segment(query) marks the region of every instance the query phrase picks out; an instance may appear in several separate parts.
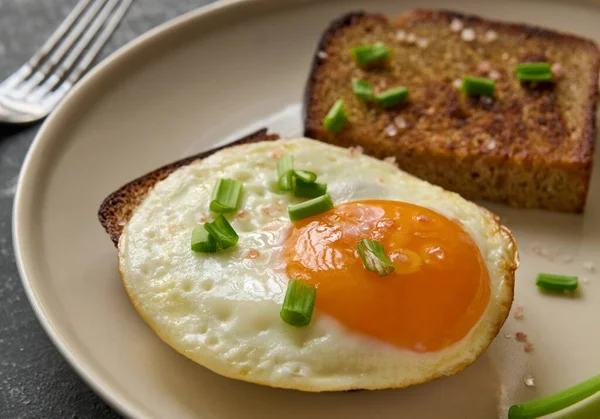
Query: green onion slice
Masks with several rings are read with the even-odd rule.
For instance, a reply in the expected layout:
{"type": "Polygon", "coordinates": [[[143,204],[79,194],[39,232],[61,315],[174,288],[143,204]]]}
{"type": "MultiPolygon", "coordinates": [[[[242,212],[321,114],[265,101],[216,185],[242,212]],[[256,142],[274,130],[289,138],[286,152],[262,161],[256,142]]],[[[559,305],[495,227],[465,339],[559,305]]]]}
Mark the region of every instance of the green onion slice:
{"type": "Polygon", "coordinates": [[[348,119],[347,113],[345,109],[345,105],[343,100],[339,98],[334,104],[329,111],[323,121],[323,125],[326,130],[332,132],[337,132],[341,130],[346,123],[348,119]]]}
{"type": "Polygon", "coordinates": [[[286,155],[278,160],[277,164],[278,182],[279,189],[285,191],[291,191],[293,186],[292,182],[293,170],[293,155],[286,155]]]}
{"type": "Polygon", "coordinates": [[[287,323],[293,326],[300,327],[306,326],[310,323],[314,307],[316,296],[316,287],[303,281],[295,279],[290,279],[280,314],[280,317],[287,323]]]}
{"type": "Polygon", "coordinates": [[[523,73],[517,73],[517,77],[520,81],[541,82],[551,82],[553,79],[552,73],[548,72],[550,73],[533,74],[523,73]]]}
{"type": "Polygon", "coordinates": [[[551,291],[555,291],[576,290],[578,286],[578,278],[575,276],[567,276],[552,274],[543,273],[539,273],[536,280],[536,285],[541,288],[551,291]]]}
{"type": "Polygon", "coordinates": [[[369,65],[383,60],[391,56],[391,49],[386,46],[383,42],[378,42],[374,44],[370,45],[357,46],[351,49],[351,53],[355,58],[358,64],[362,66],[369,65]]]}
{"type": "MultiPolygon", "coordinates": [[[[583,400],[591,396],[600,391],[600,374],[599,374],[587,380],[554,394],[529,402],[511,406],[508,413],[508,419],[533,419],[548,415],[566,408],[583,400]]],[[[591,415],[585,417],[596,417],[591,415]]]]}
{"type": "Polygon", "coordinates": [[[209,234],[214,238],[216,242],[222,249],[226,249],[231,247],[237,244],[239,237],[231,225],[222,213],[219,213],[216,218],[213,222],[204,224],[204,227],[209,234]]]}
{"type": "Polygon", "coordinates": [[[404,101],[408,100],[409,96],[408,88],[404,87],[396,87],[384,91],[380,93],[375,96],[376,99],[382,107],[386,108],[397,104],[404,101]]]}
{"type": "Polygon", "coordinates": [[[542,74],[551,73],[551,65],[546,62],[527,62],[518,64],[515,69],[517,74],[519,73],[526,74],[542,74]]]}
{"type": "Polygon", "coordinates": [[[217,247],[215,239],[213,238],[203,226],[197,227],[192,231],[191,244],[191,250],[197,252],[209,253],[213,253],[217,251],[217,247]]]}
{"type": "Polygon", "coordinates": [[[326,194],[327,188],[328,185],[314,182],[305,182],[299,178],[295,178],[294,185],[294,194],[296,197],[315,198],[326,194]]]}
{"type": "Polygon", "coordinates": [[[292,222],[316,215],[330,210],[334,208],[333,202],[327,193],[316,198],[297,204],[288,206],[288,214],[292,222]]]}
{"type": "Polygon", "coordinates": [[[394,266],[385,253],[383,245],[379,241],[367,239],[363,239],[358,245],[358,251],[362,258],[365,268],[370,271],[378,273],[381,276],[385,276],[394,272],[394,266]]]}
{"type": "Polygon", "coordinates": [[[237,209],[241,195],[242,187],[242,183],[233,179],[221,178],[214,187],[209,208],[214,212],[231,212],[237,209]]]}
{"type": "Polygon", "coordinates": [[[369,82],[365,80],[353,79],[352,82],[353,91],[356,96],[361,99],[368,101],[374,100],[375,96],[371,86],[369,82]]]}
{"type": "Polygon", "coordinates": [[[477,96],[493,96],[494,91],[495,87],[495,82],[489,79],[469,76],[464,76],[462,83],[462,91],[468,95],[477,96]]]}
{"type": "Polygon", "coordinates": [[[303,181],[304,182],[309,183],[313,183],[317,179],[317,175],[313,172],[308,171],[304,170],[296,170],[298,171],[294,171],[294,177],[303,181]]]}

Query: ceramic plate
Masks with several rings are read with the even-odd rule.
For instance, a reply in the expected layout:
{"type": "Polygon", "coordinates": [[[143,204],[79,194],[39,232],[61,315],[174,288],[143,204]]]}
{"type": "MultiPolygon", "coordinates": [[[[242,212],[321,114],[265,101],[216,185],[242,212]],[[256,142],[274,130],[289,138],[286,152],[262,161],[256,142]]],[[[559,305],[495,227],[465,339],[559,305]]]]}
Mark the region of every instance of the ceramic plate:
{"type": "MultiPolygon", "coordinates": [[[[319,394],[274,389],[223,378],[191,362],[164,344],[138,316],[122,287],[117,268],[116,251],[96,219],[101,200],[124,183],[159,166],[265,125],[285,136],[300,135],[300,100],[317,40],[331,18],[359,7],[394,14],[413,7],[451,7],[443,1],[285,1],[262,0],[220,3],[176,19],[127,46],[93,71],[44,124],[24,164],[15,204],[14,239],[20,270],[29,298],[47,332],[72,365],[102,397],[127,416],[142,418],[359,418],[503,418],[510,404],[546,395],[600,372],[598,321],[600,317],[600,275],[585,270],[584,263],[600,261],[600,168],[597,164],[585,216],[513,209],[500,205],[485,205],[500,215],[514,234],[521,250],[522,264],[517,275],[515,306],[524,306],[524,318],[518,321],[512,314],[492,346],[477,362],[458,375],[408,389],[319,394]],[[582,279],[581,291],[572,298],[541,295],[534,284],[537,271],[579,275],[582,279]],[[536,347],[530,354],[510,336],[521,330],[536,347]],[[537,387],[527,387],[524,382],[531,375],[537,387]]],[[[600,5],[586,2],[454,0],[451,8],[499,19],[523,21],[572,32],[599,40],[600,5]]]]}

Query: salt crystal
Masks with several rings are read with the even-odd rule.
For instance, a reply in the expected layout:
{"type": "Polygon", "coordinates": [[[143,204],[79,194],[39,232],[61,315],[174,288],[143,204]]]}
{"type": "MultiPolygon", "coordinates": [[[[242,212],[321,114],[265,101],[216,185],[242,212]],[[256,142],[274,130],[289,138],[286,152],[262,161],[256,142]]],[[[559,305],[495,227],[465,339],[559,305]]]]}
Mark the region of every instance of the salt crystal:
{"type": "Polygon", "coordinates": [[[533,345],[533,344],[527,342],[527,343],[524,344],[524,351],[530,353],[528,352],[532,352],[534,348],[533,345]]]}
{"type": "Polygon", "coordinates": [[[247,253],[245,257],[248,259],[255,259],[259,257],[260,256],[260,252],[258,250],[254,249],[250,249],[247,253]]]}
{"type": "Polygon", "coordinates": [[[521,332],[517,332],[516,334],[515,332],[515,339],[520,342],[526,342],[527,340],[527,336],[525,333],[521,332]]]}
{"type": "Polygon", "coordinates": [[[452,84],[456,89],[461,89],[462,85],[462,80],[460,79],[455,79],[452,84]]]}
{"type": "Polygon", "coordinates": [[[524,379],[524,382],[527,387],[536,387],[536,385],[534,377],[530,374],[531,375],[527,375],[524,379]]]}
{"type": "Polygon", "coordinates": [[[396,126],[392,124],[387,125],[384,130],[386,134],[387,135],[391,137],[396,136],[398,133],[396,126]]]}
{"type": "Polygon", "coordinates": [[[399,41],[405,41],[407,35],[405,31],[401,30],[399,30],[396,34],[396,39],[399,41]]]}
{"type": "Polygon", "coordinates": [[[320,59],[324,59],[328,58],[328,56],[327,52],[323,51],[319,51],[317,54],[317,55],[320,59]]]}
{"type": "Polygon", "coordinates": [[[591,273],[594,273],[596,270],[596,268],[592,261],[590,261],[582,263],[585,270],[591,273]]]}
{"type": "Polygon", "coordinates": [[[501,76],[501,73],[495,70],[491,70],[488,74],[488,77],[493,80],[499,80],[501,76]]]}
{"type": "Polygon", "coordinates": [[[354,146],[348,148],[350,155],[353,156],[360,154],[362,154],[364,150],[362,146],[354,146]]]}
{"type": "Polygon", "coordinates": [[[509,339],[513,336],[510,334],[506,334],[503,336],[507,339],[509,339]]]}
{"type": "Polygon", "coordinates": [[[493,99],[491,97],[487,96],[481,96],[480,98],[480,102],[483,104],[487,105],[491,105],[493,103],[493,99]]]}
{"type": "Polygon", "coordinates": [[[488,150],[492,150],[496,148],[496,141],[493,139],[492,139],[487,143],[486,147],[488,150]]]}
{"type": "Polygon", "coordinates": [[[407,36],[406,41],[411,44],[415,43],[417,40],[417,38],[415,34],[413,33],[409,33],[407,36]]]}
{"type": "Polygon", "coordinates": [[[387,163],[392,165],[397,166],[396,157],[392,156],[391,156],[383,159],[383,161],[387,163]]]}
{"type": "Polygon", "coordinates": [[[492,30],[488,30],[485,34],[485,40],[488,42],[492,42],[496,40],[498,38],[498,34],[496,32],[492,30]]]}
{"type": "Polygon", "coordinates": [[[422,38],[422,39],[417,40],[417,45],[418,47],[423,49],[428,47],[429,43],[429,40],[427,39],[422,38]]]}
{"type": "Polygon", "coordinates": [[[504,52],[501,56],[501,58],[505,61],[506,61],[510,58],[508,53],[504,52]]]}
{"type": "Polygon", "coordinates": [[[477,67],[477,70],[479,73],[486,74],[491,71],[492,67],[490,62],[488,61],[483,61],[479,63],[477,67]]]}
{"type": "Polygon", "coordinates": [[[553,76],[555,79],[559,79],[563,77],[564,75],[564,70],[561,64],[559,63],[553,63],[551,67],[551,72],[553,76]]]}
{"type": "Polygon", "coordinates": [[[524,318],[524,307],[520,306],[517,306],[515,309],[514,315],[515,319],[519,319],[519,320],[524,318]]]}
{"type": "Polygon", "coordinates": [[[457,19],[453,19],[450,24],[450,27],[451,31],[456,32],[458,32],[462,30],[463,28],[463,23],[461,20],[457,19]]]}
{"type": "Polygon", "coordinates": [[[464,28],[461,33],[461,37],[463,41],[470,42],[475,40],[476,36],[475,30],[471,28],[464,28]]]}
{"type": "Polygon", "coordinates": [[[407,127],[407,124],[405,120],[402,116],[398,115],[399,116],[394,117],[393,121],[394,123],[399,129],[403,129],[407,127]]]}

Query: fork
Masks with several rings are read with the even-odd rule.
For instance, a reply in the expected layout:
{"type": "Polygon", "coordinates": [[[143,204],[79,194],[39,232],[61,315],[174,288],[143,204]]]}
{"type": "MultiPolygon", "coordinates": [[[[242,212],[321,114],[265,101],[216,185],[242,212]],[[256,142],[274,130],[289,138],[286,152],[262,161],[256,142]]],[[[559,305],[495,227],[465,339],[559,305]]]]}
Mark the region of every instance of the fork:
{"type": "Polygon", "coordinates": [[[42,119],[50,113],[81,78],[96,56],[117,27],[133,0],[80,0],[56,30],[37,52],[22,66],[0,84],[0,122],[11,123],[28,123],[42,119]]]}

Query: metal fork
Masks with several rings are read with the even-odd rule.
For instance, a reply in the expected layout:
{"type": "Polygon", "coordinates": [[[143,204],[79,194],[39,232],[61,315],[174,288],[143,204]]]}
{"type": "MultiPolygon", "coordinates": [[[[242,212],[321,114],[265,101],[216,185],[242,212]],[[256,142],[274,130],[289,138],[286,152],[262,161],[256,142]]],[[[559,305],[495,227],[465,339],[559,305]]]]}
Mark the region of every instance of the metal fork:
{"type": "Polygon", "coordinates": [[[61,24],[40,49],[32,56],[30,60],[0,84],[0,122],[13,123],[28,123],[44,118],[52,111],[83,75],[103,46],[117,27],[133,0],[80,0],[61,24]]]}

